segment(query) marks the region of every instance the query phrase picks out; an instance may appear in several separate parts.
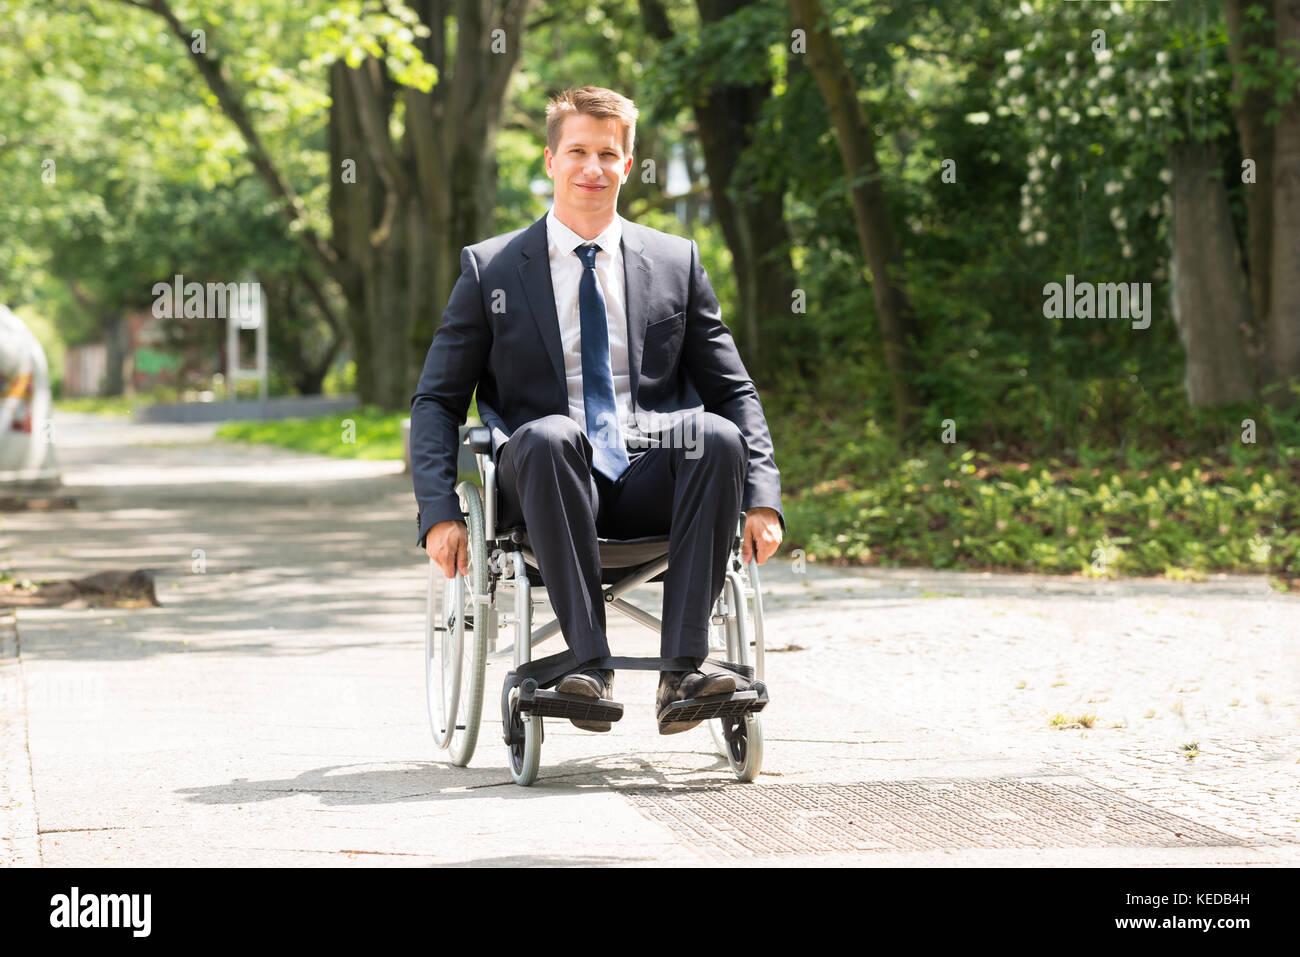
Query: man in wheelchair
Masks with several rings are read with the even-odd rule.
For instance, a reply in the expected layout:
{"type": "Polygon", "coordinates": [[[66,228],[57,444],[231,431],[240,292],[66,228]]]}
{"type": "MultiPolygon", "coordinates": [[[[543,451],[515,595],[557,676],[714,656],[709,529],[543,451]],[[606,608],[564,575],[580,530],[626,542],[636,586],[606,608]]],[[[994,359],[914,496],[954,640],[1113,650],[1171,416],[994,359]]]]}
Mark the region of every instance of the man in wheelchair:
{"type": "MultiPolygon", "coordinates": [[[[548,105],[545,170],[554,183],[554,208],[530,226],[463,248],[459,277],[433,340],[411,406],[411,460],[421,546],[449,579],[468,570],[468,535],[456,493],[458,433],[476,389],[478,414],[490,430],[499,504],[497,528],[524,525],[560,629],[577,665],[557,682],[556,692],[609,700],[613,685],[597,540],[669,536],[656,710],[662,734],[686,730],[700,722],[662,720],[673,702],[733,693],[743,676],[704,671],[711,609],[722,590],[739,514],[745,512],[742,557],[763,564],[783,539],[779,474],[760,401],[720,311],[694,242],[627,221],[616,213],[618,191],[631,172],[637,110],[630,100],[610,90],[586,87],[561,93],[548,105]]],[[[607,732],[611,722],[572,719],[582,729],[607,732]]]]}

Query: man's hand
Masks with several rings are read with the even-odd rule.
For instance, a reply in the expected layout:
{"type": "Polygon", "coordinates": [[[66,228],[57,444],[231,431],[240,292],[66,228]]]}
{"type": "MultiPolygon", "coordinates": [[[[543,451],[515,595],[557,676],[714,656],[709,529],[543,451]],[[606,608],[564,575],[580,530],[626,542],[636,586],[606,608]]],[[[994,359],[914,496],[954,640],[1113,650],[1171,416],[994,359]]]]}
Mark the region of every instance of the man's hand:
{"type": "Polygon", "coordinates": [[[782,527],[778,513],[774,509],[767,507],[756,507],[747,510],[742,547],[742,560],[746,565],[756,553],[757,561],[760,566],[774,553],[782,540],[782,527]]]}
{"type": "Polygon", "coordinates": [[[447,579],[454,578],[458,570],[462,576],[468,573],[468,535],[465,523],[457,520],[450,520],[435,524],[426,534],[426,550],[428,555],[442,570],[447,579]]]}

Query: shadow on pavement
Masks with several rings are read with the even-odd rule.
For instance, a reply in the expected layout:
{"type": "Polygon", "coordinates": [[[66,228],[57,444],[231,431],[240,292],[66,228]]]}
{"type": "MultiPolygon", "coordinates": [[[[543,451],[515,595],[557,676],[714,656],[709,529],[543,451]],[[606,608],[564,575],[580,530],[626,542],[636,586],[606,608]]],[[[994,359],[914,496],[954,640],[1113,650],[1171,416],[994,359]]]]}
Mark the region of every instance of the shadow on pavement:
{"type": "Polygon", "coordinates": [[[317,795],[323,806],[348,806],[482,798],[538,799],[561,794],[568,796],[594,788],[613,792],[632,787],[641,792],[667,792],[716,791],[724,787],[754,787],[735,781],[724,758],[715,755],[711,765],[672,769],[679,775],[676,781],[638,755],[614,754],[566,761],[542,769],[536,784],[526,788],[516,786],[505,767],[460,768],[444,762],[406,762],[358,765],[331,765],[306,771],[290,778],[255,780],[237,778],[228,783],[182,788],[176,791],[191,803],[214,805],[246,804],[269,801],[304,793],[317,795]],[[688,776],[705,773],[716,775],[716,780],[702,781],[688,776]]]}

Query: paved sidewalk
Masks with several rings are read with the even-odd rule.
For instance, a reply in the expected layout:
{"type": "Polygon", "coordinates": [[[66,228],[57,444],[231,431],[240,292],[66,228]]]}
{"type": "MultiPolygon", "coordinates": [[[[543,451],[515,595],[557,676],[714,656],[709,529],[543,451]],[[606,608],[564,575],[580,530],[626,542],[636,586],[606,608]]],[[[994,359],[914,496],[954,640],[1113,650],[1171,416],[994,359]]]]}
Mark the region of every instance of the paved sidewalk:
{"type": "MultiPolygon", "coordinates": [[[[548,720],[540,780],[527,790],[511,783],[495,702],[507,662],[490,664],[484,726],[471,768],[450,767],[433,748],[425,715],[422,663],[425,559],[414,543],[414,498],[399,463],[356,462],[212,441],[212,426],[140,426],[87,416],[58,417],[59,456],[78,511],[0,514],[0,552],[25,578],[72,578],[105,569],[155,568],[162,608],[20,610],[14,638],[0,619],[0,864],[91,865],[589,864],[1294,865],[1300,861],[1300,597],[1272,593],[1262,578],[1232,576],[1197,584],[1145,581],[1098,583],[1044,577],[811,567],[797,576],[787,561],[764,565],[769,650],[764,772],[753,786],[735,782],[705,728],[665,738],[654,731],[654,673],[619,675],[625,719],[603,736],[548,720]]],[[[610,632],[619,653],[657,654],[657,638],[623,619],[610,632]]],[[[653,607],[654,585],[633,598],[653,607]]]]}

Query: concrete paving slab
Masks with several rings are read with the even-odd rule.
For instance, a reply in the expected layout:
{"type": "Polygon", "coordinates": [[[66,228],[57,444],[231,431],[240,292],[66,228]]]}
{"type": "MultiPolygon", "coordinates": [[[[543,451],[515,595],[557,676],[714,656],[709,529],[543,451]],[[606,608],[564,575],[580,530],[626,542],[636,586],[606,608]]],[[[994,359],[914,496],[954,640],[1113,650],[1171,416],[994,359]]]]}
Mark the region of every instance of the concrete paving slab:
{"type": "MultiPolygon", "coordinates": [[[[211,425],[145,426],[81,416],[56,421],[60,459],[77,511],[0,515],[0,547],[25,578],[71,578],[110,568],[154,568],[162,607],[22,609],[15,654],[0,657],[0,862],[13,865],[316,866],[650,866],[686,862],[717,866],[1295,866],[1300,770],[1300,601],[1251,576],[1218,576],[1205,583],[1085,580],[771,563],[763,567],[771,706],[764,712],[765,770],[753,786],[736,783],[705,728],[666,738],[655,733],[652,672],[619,674],[625,719],[601,736],[549,720],[538,784],[523,790],[510,781],[496,700],[508,661],[490,662],[481,739],[470,768],[453,768],[431,744],[423,687],[425,557],[415,546],[414,498],[399,463],[358,462],[213,441],[211,425]],[[748,815],[760,840],[748,847],[726,808],[748,815]],[[1021,813],[1036,823],[1019,834],[1006,824],[1021,813]]],[[[621,618],[610,625],[618,654],[655,655],[658,637],[621,618]]],[[[653,611],[660,586],[646,586],[631,597],[653,611]]],[[[558,638],[535,653],[561,650],[558,638]]]]}

